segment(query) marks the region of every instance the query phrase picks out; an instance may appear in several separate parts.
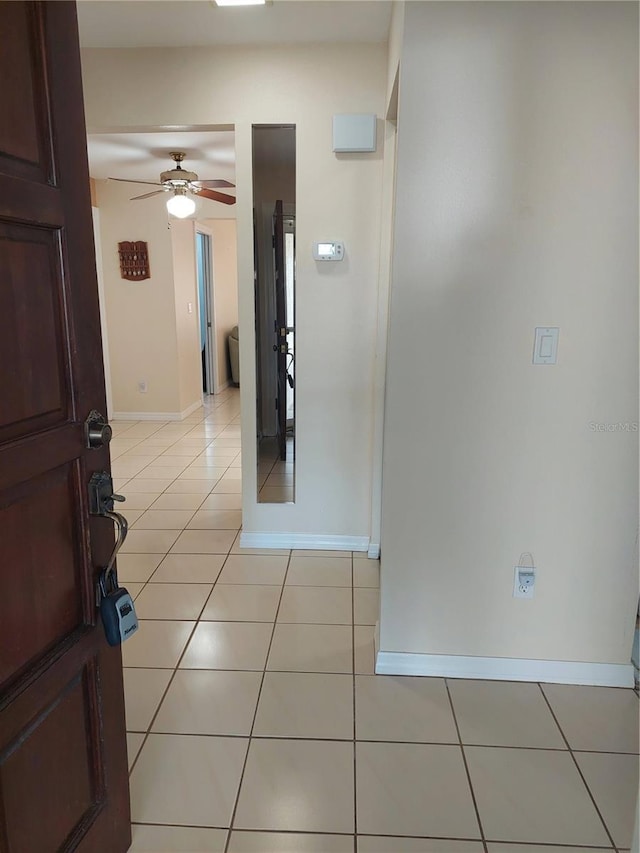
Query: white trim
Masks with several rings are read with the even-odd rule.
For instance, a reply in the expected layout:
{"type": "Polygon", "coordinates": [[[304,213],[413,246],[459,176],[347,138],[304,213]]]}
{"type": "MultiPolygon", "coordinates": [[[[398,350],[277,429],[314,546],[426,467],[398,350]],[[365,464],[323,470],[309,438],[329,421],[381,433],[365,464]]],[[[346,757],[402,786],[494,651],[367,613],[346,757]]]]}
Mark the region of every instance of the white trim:
{"type": "Polygon", "coordinates": [[[294,549],[307,550],[335,550],[368,551],[369,538],[365,536],[350,536],[323,534],[307,534],[280,532],[249,532],[242,531],[240,538],[240,547],[253,548],[294,549]]]}
{"type": "Polygon", "coordinates": [[[184,419],[195,412],[203,406],[203,402],[202,399],[197,400],[180,413],[180,419],[184,419]]]}
{"type": "Polygon", "coordinates": [[[557,683],[632,688],[634,684],[634,672],[632,664],[620,664],[485,657],[388,652],[377,650],[375,669],[376,674],[426,676],[456,678],[557,683]]]}
{"type": "Polygon", "coordinates": [[[198,400],[181,412],[114,412],[111,417],[111,421],[124,420],[157,421],[181,421],[202,407],[202,401],[198,400]]]}
{"type": "Polygon", "coordinates": [[[385,404],[390,293],[393,261],[393,245],[395,221],[395,184],[397,153],[397,127],[393,122],[385,121],[385,138],[383,164],[382,201],[383,214],[380,225],[376,341],[374,375],[373,439],[372,446],[370,520],[370,530],[372,539],[379,544],[381,540],[382,514],[382,492],[385,404]]]}
{"type": "Polygon", "coordinates": [[[380,544],[376,543],[370,542],[368,548],[367,553],[368,559],[379,559],[380,555],[380,544]]]}

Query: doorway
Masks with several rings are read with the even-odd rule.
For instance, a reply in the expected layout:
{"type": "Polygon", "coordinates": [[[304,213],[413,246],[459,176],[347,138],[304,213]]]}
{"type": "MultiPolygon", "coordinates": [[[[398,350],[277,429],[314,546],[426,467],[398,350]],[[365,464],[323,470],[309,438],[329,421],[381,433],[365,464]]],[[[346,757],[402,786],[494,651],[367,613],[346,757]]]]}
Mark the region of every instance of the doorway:
{"type": "Polygon", "coordinates": [[[223,392],[231,381],[227,352],[228,339],[238,324],[235,195],[235,135],[232,127],[213,126],[190,129],[142,128],[137,132],[96,131],[88,135],[88,151],[104,250],[102,268],[105,296],[105,321],[110,344],[110,373],[113,395],[113,416],[118,420],[181,421],[195,412],[203,401],[223,392]],[[175,217],[166,205],[175,197],[163,190],[162,180],[171,152],[183,153],[182,168],[196,179],[189,200],[196,205],[190,217],[175,217]],[[148,276],[132,282],[122,277],[117,250],[119,243],[133,239],[145,243],[149,261],[148,276]]]}
{"type": "Polygon", "coordinates": [[[216,328],[214,315],[212,245],[211,233],[204,230],[201,225],[196,225],[196,269],[198,293],[199,331],[200,340],[203,395],[219,394],[218,379],[216,328]]]}

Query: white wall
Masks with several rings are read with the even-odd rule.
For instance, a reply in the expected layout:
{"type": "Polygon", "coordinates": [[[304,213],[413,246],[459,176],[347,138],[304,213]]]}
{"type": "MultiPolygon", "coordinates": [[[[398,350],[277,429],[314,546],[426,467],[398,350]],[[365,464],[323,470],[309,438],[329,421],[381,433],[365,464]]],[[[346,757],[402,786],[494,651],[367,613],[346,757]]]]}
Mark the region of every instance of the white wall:
{"type": "Polygon", "coordinates": [[[295,47],[87,50],[82,54],[87,123],[91,130],[148,126],[234,124],[236,129],[238,253],[243,459],[243,530],[370,536],[373,379],[376,321],[382,151],[367,155],[334,155],[331,150],[331,123],[334,112],[384,112],[386,83],[386,49],[384,45],[333,45],[295,47]],[[256,504],[255,389],[251,172],[251,123],[295,123],[297,150],[297,417],[296,501],[294,505],[256,504]],[[310,252],[314,239],[343,239],[347,256],[341,264],[317,265],[310,252]]]}
{"type": "Polygon", "coordinates": [[[172,245],[164,203],[129,202],[132,192],[131,185],[105,181],[96,181],[99,206],[105,300],[114,413],[180,413],[179,368],[176,327],[172,245]],[[142,240],[148,243],[151,278],[138,282],[126,281],[120,277],[118,242],[142,240]],[[147,383],[147,393],[139,393],[138,381],[144,379],[147,383]]]}
{"type": "Polygon", "coordinates": [[[638,422],[638,5],[619,3],[407,3],[401,72],[395,239],[385,424],[383,494],[381,647],[382,651],[628,664],[638,595],[638,573],[633,556],[638,517],[638,433],[592,431],[590,423],[638,422]],[[513,568],[523,551],[533,552],[538,573],[534,601],[512,599],[513,568]],[[534,326],[560,326],[558,365],[532,366],[534,326]]]}
{"type": "Polygon", "coordinates": [[[123,416],[133,413],[168,415],[175,418],[201,401],[201,361],[198,335],[194,237],[193,221],[171,219],[170,229],[164,198],[131,203],[131,185],[96,180],[100,225],[104,302],[101,306],[107,330],[114,414],[123,416]],[[118,242],[142,240],[148,243],[151,277],[141,282],[130,282],[120,278],[118,242]],[[139,380],[147,380],[147,393],[141,393],[138,387],[139,380]],[[193,305],[193,314],[188,313],[188,303],[193,305]]]}

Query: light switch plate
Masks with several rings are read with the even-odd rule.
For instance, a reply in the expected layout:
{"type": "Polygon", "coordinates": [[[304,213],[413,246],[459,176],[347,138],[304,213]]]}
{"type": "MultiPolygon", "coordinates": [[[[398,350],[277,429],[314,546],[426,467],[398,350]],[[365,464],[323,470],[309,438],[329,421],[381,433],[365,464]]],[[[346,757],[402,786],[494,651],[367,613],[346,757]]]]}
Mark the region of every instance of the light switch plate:
{"type": "Polygon", "coordinates": [[[533,358],[533,364],[556,364],[559,335],[559,327],[536,327],[533,358]]]}

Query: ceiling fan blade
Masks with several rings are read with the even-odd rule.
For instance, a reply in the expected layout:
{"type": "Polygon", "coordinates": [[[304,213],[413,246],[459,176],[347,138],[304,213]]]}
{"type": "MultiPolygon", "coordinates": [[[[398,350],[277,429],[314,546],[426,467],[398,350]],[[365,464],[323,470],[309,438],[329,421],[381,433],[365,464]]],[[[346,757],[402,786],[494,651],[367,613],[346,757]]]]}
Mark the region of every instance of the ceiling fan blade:
{"type": "Polygon", "coordinates": [[[128,179],[124,179],[109,177],[107,180],[132,183],[145,184],[157,186],[162,186],[161,182],[156,182],[140,180],[128,179]]]}
{"type": "Polygon", "coordinates": [[[198,180],[193,182],[195,186],[206,188],[232,188],[236,185],[223,179],[214,180],[198,180]]]}
{"type": "Polygon", "coordinates": [[[147,193],[132,198],[129,200],[136,200],[145,199],[158,194],[162,194],[165,190],[158,190],[147,193]]]}
{"type": "Polygon", "coordinates": [[[218,192],[214,190],[205,189],[196,190],[196,195],[203,197],[226,204],[231,205],[236,203],[236,197],[218,192]]]}

